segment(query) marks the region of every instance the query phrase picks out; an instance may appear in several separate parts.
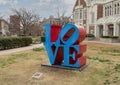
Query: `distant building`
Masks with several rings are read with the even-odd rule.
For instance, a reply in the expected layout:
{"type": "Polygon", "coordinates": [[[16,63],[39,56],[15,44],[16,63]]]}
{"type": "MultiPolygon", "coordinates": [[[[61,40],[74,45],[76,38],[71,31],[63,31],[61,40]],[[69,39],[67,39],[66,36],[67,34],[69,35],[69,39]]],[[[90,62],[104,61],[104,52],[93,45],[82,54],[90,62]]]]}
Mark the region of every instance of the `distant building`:
{"type": "Polygon", "coordinates": [[[9,30],[9,26],[8,22],[3,19],[0,19],[0,36],[6,36],[10,34],[9,30]]]}
{"type": "Polygon", "coordinates": [[[102,36],[119,36],[120,38],[120,0],[76,0],[75,7],[74,5],[73,12],[73,19],[74,23],[85,27],[87,31],[87,33],[89,33],[94,34],[97,39],[98,39],[102,36]]]}
{"type": "Polygon", "coordinates": [[[44,24],[54,24],[63,25],[69,23],[73,23],[71,18],[69,17],[56,18],[54,16],[50,16],[47,20],[45,17],[41,23],[44,24]]]}
{"type": "MultiPolygon", "coordinates": [[[[11,15],[10,18],[10,29],[11,35],[24,35],[24,30],[19,17],[16,15],[11,15]]],[[[41,23],[35,23],[37,24],[33,24],[30,26],[29,27],[26,31],[26,35],[35,36],[41,36],[41,33],[43,29],[40,24],[41,23]]]]}
{"type": "Polygon", "coordinates": [[[37,23],[35,24],[34,24],[28,29],[27,34],[27,35],[34,36],[43,36],[44,29],[43,28],[41,25],[42,24],[37,23]]]}
{"type": "Polygon", "coordinates": [[[20,29],[20,20],[18,16],[16,15],[11,15],[10,18],[10,29],[11,35],[19,35],[21,30],[20,29]]]}

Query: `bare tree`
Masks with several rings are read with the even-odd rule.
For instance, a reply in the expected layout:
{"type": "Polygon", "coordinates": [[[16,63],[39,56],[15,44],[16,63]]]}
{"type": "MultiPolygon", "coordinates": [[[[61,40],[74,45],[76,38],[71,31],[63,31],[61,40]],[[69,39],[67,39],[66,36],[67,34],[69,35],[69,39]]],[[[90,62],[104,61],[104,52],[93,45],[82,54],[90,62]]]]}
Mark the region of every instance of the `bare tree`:
{"type": "Polygon", "coordinates": [[[57,2],[58,4],[55,9],[57,10],[55,10],[57,18],[61,18],[64,17],[67,11],[65,6],[62,4],[61,3],[59,0],[57,2]]]}
{"type": "Polygon", "coordinates": [[[63,25],[69,23],[69,19],[70,19],[72,15],[66,17],[67,9],[64,4],[61,3],[61,0],[58,0],[57,3],[57,5],[55,9],[55,13],[58,20],[59,24],[63,25]]]}
{"type": "Polygon", "coordinates": [[[28,30],[30,29],[32,25],[38,23],[40,19],[39,15],[35,14],[36,13],[31,10],[26,10],[25,8],[21,8],[19,9],[12,9],[12,10],[15,14],[16,15],[19,17],[20,21],[20,24],[22,25],[20,25],[23,31],[23,34],[26,35],[28,30]]]}
{"type": "Polygon", "coordinates": [[[4,17],[0,12],[0,19],[2,19],[4,17]]]}

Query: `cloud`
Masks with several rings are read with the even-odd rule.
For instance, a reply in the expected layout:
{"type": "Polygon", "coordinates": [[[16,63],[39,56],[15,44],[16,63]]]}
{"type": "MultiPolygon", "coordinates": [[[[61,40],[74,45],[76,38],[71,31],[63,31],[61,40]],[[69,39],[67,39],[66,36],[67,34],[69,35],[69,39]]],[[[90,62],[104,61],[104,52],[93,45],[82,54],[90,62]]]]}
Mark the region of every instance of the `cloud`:
{"type": "Polygon", "coordinates": [[[10,1],[4,0],[0,0],[0,5],[4,5],[8,3],[10,1]]]}
{"type": "Polygon", "coordinates": [[[48,5],[53,1],[51,0],[40,0],[40,1],[35,3],[34,5],[44,6],[48,5]]]}
{"type": "Polygon", "coordinates": [[[11,4],[17,4],[18,2],[18,0],[0,0],[0,5],[4,5],[11,4]]]}
{"type": "Polygon", "coordinates": [[[65,0],[63,1],[67,4],[71,4],[75,3],[75,0],[65,0]]]}
{"type": "Polygon", "coordinates": [[[39,13],[40,11],[41,15],[45,16],[56,15],[57,8],[59,7],[59,11],[62,13],[64,11],[66,11],[66,14],[64,15],[69,16],[72,14],[72,10],[76,0],[39,0],[39,1],[32,4],[32,7],[37,8],[39,8],[39,13]]]}
{"type": "Polygon", "coordinates": [[[18,4],[18,0],[13,0],[14,5],[15,4],[18,4]]]}
{"type": "Polygon", "coordinates": [[[38,13],[41,17],[49,17],[51,15],[56,15],[56,11],[58,6],[60,9],[60,11],[66,10],[66,14],[64,15],[69,16],[72,14],[72,10],[76,0],[0,0],[0,12],[6,16],[8,16],[13,13],[9,10],[12,8],[14,8],[18,9],[23,7],[27,9],[31,9],[38,13]]]}

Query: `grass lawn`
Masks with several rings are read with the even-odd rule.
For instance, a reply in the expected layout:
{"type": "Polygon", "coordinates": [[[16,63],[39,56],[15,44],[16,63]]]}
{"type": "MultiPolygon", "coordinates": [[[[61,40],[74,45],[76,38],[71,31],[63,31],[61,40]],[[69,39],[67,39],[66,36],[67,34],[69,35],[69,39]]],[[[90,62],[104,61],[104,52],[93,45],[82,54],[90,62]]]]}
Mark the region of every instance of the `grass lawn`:
{"type": "Polygon", "coordinates": [[[92,43],[88,42],[90,43],[85,43],[88,45],[88,49],[86,53],[85,54],[87,57],[87,64],[89,64],[89,66],[87,68],[80,72],[78,71],[72,71],[63,69],[59,69],[46,67],[42,67],[39,65],[48,61],[48,59],[47,54],[44,48],[35,49],[24,52],[17,53],[10,55],[0,56],[0,85],[120,85],[120,46],[116,46],[101,44],[92,43]],[[32,75],[36,72],[40,72],[44,74],[42,76],[40,79],[36,80],[37,79],[32,79],[32,75]]]}

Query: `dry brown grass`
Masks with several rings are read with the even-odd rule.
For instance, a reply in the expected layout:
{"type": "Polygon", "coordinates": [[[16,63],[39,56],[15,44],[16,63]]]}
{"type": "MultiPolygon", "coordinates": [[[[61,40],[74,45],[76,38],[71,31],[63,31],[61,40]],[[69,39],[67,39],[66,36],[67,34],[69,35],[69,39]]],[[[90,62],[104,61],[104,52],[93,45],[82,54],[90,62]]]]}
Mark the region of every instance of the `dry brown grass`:
{"type": "Polygon", "coordinates": [[[107,45],[101,44],[91,43],[87,43],[88,45],[88,50],[85,54],[87,57],[87,64],[89,64],[89,66],[81,72],[77,71],[72,71],[68,70],[60,69],[45,67],[41,67],[40,65],[48,61],[47,55],[44,49],[36,51],[30,50],[31,51],[22,52],[10,55],[2,56],[0,56],[0,85],[119,85],[120,83],[120,47],[118,46],[107,45]],[[38,80],[30,78],[32,77],[32,76],[35,72],[39,72],[43,73],[42,77],[39,79],[38,80]],[[10,63],[7,63],[8,62],[10,63]]]}

